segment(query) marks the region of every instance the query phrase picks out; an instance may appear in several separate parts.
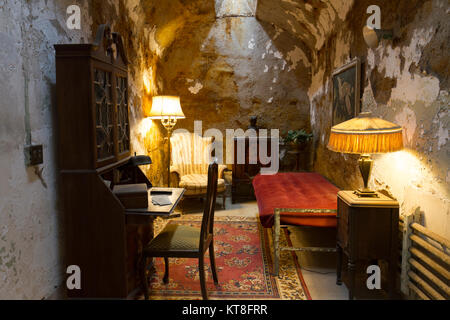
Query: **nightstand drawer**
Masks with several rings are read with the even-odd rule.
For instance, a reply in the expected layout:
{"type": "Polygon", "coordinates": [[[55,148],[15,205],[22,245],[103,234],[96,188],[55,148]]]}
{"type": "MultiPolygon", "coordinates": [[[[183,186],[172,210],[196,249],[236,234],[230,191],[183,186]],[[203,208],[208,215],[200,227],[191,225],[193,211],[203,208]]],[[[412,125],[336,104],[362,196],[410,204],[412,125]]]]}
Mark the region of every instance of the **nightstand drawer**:
{"type": "Polygon", "coordinates": [[[391,237],[394,227],[392,224],[393,209],[388,208],[384,209],[376,208],[351,208],[350,210],[354,220],[354,227],[350,236],[353,244],[354,256],[360,259],[385,259],[389,258],[391,250],[391,237]]]}

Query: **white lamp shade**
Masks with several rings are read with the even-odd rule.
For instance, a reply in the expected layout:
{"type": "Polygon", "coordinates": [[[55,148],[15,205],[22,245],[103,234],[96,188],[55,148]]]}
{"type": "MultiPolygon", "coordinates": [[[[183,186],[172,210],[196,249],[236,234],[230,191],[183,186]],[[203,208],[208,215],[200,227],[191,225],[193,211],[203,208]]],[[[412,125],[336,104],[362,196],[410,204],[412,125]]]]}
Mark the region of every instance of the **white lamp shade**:
{"type": "Polygon", "coordinates": [[[166,118],[179,119],[184,119],[185,117],[181,107],[180,100],[179,96],[153,96],[152,99],[152,107],[150,112],[149,117],[153,119],[162,119],[166,118]]]}

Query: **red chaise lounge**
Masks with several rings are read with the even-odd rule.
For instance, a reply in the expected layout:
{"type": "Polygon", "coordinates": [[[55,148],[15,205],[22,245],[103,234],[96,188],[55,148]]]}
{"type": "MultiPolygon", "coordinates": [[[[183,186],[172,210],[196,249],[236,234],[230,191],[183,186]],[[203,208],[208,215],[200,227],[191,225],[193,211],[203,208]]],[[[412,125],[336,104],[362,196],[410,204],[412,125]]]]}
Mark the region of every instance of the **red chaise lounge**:
{"type": "MultiPolygon", "coordinates": [[[[291,225],[323,227],[336,227],[337,221],[336,215],[337,209],[337,193],[339,189],[318,173],[304,172],[290,172],[286,173],[279,173],[272,175],[257,175],[252,181],[259,209],[259,215],[262,226],[266,228],[274,228],[274,273],[278,276],[279,262],[279,254],[280,250],[279,243],[280,224],[291,225]]],[[[328,248],[306,247],[304,248],[289,248],[289,250],[310,251],[323,251],[330,252],[335,251],[335,248],[328,248]]]]}

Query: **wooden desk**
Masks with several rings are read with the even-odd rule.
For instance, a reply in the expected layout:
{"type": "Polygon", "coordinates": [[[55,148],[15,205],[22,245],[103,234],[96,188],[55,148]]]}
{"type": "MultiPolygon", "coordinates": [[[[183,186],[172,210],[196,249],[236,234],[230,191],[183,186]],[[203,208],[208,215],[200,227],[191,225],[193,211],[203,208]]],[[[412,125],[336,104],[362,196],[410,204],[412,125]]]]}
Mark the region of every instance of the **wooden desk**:
{"type": "Polygon", "coordinates": [[[182,188],[165,188],[153,187],[148,190],[148,207],[141,209],[126,209],[125,213],[127,233],[127,257],[126,261],[127,265],[127,282],[129,283],[128,287],[132,288],[128,293],[128,298],[134,297],[139,290],[141,285],[140,276],[138,272],[139,261],[142,249],[154,236],[153,222],[155,218],[159,216],[162,217],[173,218],[179,216],[179,214],[175,213],[175,209],[182,198],[186,189],[182,188]],[[172,204],[165,206],[159,206],[152,203],[151,190],[171,190],[172,194],[168,196],[172,203],[172,204]]]}
{"type": "Polygon", "coordinates": [[[148,190],[148,207],[140,209],[125,209],[126,223],[129,224],[147,224],[157,216],[173,218],[179,216],[174,211],[185,192],[185,188],[171,188],[153,187],[148,190]],[[154,205],[152,202],[152,198],[151,191],[162,191],[171,190],[173,194],[169,195],[169,199],[171,200],[172,204],[164,206],[154,205]]]}

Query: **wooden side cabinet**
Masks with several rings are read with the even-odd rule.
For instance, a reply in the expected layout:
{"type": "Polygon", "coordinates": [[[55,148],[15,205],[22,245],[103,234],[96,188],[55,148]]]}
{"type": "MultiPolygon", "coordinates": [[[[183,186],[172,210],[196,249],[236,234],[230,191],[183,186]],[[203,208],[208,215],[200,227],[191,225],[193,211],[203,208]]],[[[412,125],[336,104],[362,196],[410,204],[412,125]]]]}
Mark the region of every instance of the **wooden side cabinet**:
{"type": "MultiPolygon", "coordinates": [[[[398,229],[399,207],[398,202],[382,194],[378,193],[378,197],[374,198],[365,198],[359,197],[352,191],[339,191],[338,196],[337,251],[338,255],[337,272],[337,283],[339,286],[342,282],[341,275],[342,260],[343,254],[347,257],[348,263],[348,276],[345,281],[349,291],[349,299],[354,299],[355,289],[356,267],[359,262],[370,262],[383,260],[388,262],[387,291],[391,299],[394,295],[396,278],[396,271],[398,256],[398,229]]],[[[369,275],[362,278],[366,280],[369,275]]],[[[366,281],[362,284],[366,286],[366,281]]]]}
{"type": "Polygon", "coordinates": [[[246,137],[234,137],[234,158],[232,174],[232,203],[251,200],[255,200],[254,190],[252,184],[253,178],[260,173],[261,168],[271,166],[270,162],[267,164],[263,164],[260,158],[260,144],[264,145],[267,150],[262,151],[263,154],[267,154],[267,158],[271,156],[271,137],[255,136],[248,136],[246,137]],[[243,160],[238,158],[243,155],[244,155],[243,160]],[[265,143],[262,143],[263,139],[266,139],[265,143]]]}

